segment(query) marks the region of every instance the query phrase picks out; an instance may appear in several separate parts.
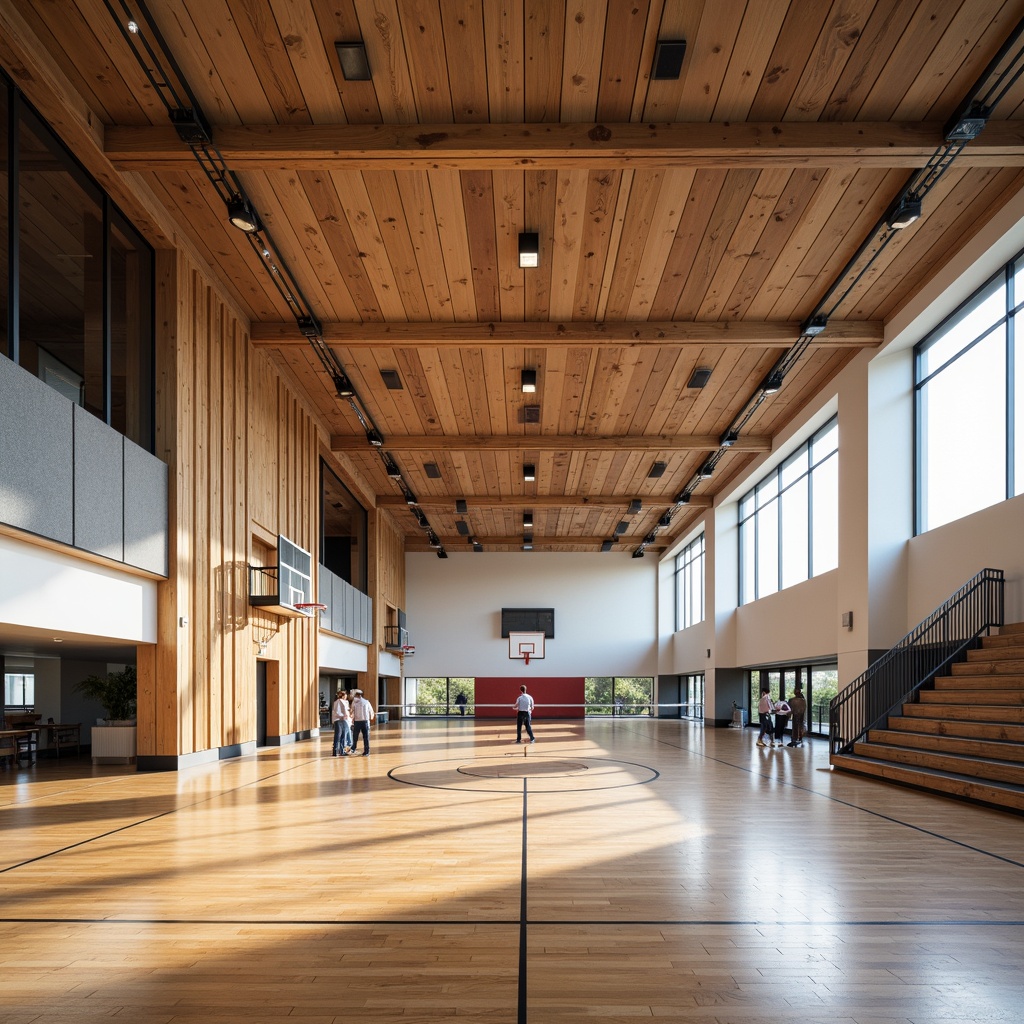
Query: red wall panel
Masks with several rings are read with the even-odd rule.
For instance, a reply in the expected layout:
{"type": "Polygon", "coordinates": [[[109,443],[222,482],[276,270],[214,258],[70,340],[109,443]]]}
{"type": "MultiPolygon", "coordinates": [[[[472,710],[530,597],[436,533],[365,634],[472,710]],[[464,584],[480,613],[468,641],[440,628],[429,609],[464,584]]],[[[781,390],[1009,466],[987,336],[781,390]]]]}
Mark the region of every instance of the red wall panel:
{"type": "Polygon", "coordinates": [[[519,688],[524,682],[535,702],[534,718],[584,718],[585,680],[581,677],[531,677],[527,678],[489,677],[475,677],[475,713],[477,718],[514,717],[513,705],[520,692],[519,688]],[[486,705],[500,705],[492,708],[486,705]]]}

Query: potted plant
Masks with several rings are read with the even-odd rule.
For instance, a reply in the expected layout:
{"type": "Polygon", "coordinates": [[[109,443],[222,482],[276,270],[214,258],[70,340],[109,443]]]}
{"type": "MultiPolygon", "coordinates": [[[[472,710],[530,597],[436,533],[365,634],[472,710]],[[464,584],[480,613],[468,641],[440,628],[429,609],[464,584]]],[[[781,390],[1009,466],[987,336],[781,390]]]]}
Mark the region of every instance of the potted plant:
{"type": "Polygon", "coordinates": [[[127,666],[122,671],[110,672],[104,676],[92,675],[76,685],[75,691],[99,703],[107,714],[105,724],[92,727],[91,752],[93,762],[111,763],[116,762],[130,763],[136,759],[136,746],[137,673],[134,666],[127,666]]]}
{"type": "Polygon", "coordinates": [[[90,699],[97,701],[106,711],[106,724],[134,725],[137,705],[137,674],[134,666],[128,666],[117,672],[110,672],[105,676],[91,675],[76,685],[75,691],[90,699]]]}

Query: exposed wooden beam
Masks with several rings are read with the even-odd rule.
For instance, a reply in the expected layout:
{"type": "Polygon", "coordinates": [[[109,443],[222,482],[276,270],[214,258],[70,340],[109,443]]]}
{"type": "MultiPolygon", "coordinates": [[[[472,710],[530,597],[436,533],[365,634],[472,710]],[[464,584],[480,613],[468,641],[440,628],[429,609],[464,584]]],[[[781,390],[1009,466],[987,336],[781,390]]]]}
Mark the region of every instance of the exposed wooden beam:
{"type": "MultiPolygon", "coordinates": [[[[468,509],[515,507],[529,508],[624,507],[637,497],[642,501],[644,509],[674,505],[672,497],[624,495],[502,495],[498,496],[461,496],[467,503],[468,509]]],[[[443,508],[454,511],[455,496],[423,496],[418,499],[417,505],[424,508],[443,508]]],[[[376,504],[380,507],[404,507],[408,504],[401,496],[378,496],[376,504]]],[[[711,496],[693,496],[686,508],[711,508],[713,501],[711,496]]]]}
{"type": "MultiPolygon", "coordinates": [[[[799,122],[739,123],[701,123],[345,125],[219,125],[214,128],[214,141],[233,171],[261,170],[546,169],[597,167],[610,169],[684,167],[711,168],[759,167],[763,166],[921,168],[943,143],[942,122],[799,122]]],[[[198,166],[171,126],[112,126],[106,129],[105,153],[122,170],[191,170],[198,166]]],[[[992,122],[957,158],[960,165],[1024,166],[1024,121],[992,122]]]]}
{"type": "MultiPolygon", "coordinates": [[[[636,436],[538,435],[519,436],[469,435],[391,435],[385,437],[384,450],[395,452],[459,450],[486,451],[626,451],[630,452],[689,451],[712,451],[720,448],[719,437],[710,435],[640,435],[636,436]]],[[[337,452],[367,451],[368,443],[364,435],[331,435],[331,450],[337,452]]],[[[735,452],[771,452],[771,438],[767,436],[741,436],[728,450],[735,452]]]]}
{"type": "MultiPolygon", "coordinates": [[[[794,344],[800,335],[799,322],[718,321],[714,322],[648,322],[644,321],[580,322],[478,322],[468,323],[410,322],[323,323],[323,337],[328,343],[349,348],[388,347],[463,347],[611,345],[620,346],[733,346],[783,348],[794,344]]],[[[825,331],[812,339],[816,347],[853,348],[881,345],[884,325],[879,321],[836,321],[831,321],[825,331]]],[[[251,339],[254,344],[274,347],[309,344],[294,322],[251,324],[251,339]]]]}

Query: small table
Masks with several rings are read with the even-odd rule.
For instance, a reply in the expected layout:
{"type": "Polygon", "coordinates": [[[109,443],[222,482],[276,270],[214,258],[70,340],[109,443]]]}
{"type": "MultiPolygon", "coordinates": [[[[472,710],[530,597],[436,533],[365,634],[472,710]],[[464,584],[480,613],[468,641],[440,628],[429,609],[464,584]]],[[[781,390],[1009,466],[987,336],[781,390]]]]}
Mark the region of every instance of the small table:
{"type": "Polygon", "coordinates": [[[29,760],[34,761],[38,745],[38,729],[5,729],[0,731],[0,758],[10,756],[13,761],[29,760]]]}
{"type": "Polygon", "coordinates": [[[81,723],[48,723],[46,727],[48,732],[48,744],[56,748],[58,759],[61,755],[61,750],[74,746],[76,756],[80,755],[80,737],[81,723]]]}

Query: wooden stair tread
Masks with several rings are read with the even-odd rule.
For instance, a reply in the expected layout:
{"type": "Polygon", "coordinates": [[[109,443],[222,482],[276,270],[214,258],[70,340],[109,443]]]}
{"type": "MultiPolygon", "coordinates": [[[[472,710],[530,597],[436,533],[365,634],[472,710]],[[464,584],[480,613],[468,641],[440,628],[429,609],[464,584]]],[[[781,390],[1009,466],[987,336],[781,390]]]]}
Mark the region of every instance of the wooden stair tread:
{"type": "Polygon", "coordinates": [[[931,702],[906,704],[902,706],[903,716],[908,718],[921,717],[934,719],[939,712],[945,720],[968,720],[984,722],[1024,723],[1024,706],[1004,705],[982,705],[974,702],[952,703],[940,703],[931,702]]]}
{"type": "Polygon", "coordinates": [[[838,754],[831,757],[833,767],[859,774],[902,783],[941,794],[962,797],[1019,811],[1024,811],[1024,786],[989,780],[982,780],[966,775],[950,772],[938,771],[919,766],[907,766],[869,757],[838,754]]]}
{"type": "Polygon", "coordinates": [[[1003,721],[991,721],[977,720],[966,717],[961,718],[912,716],[906,714],[891,716],[887,725],[889,729],[901,732],[950,738],[956,737],[1006,741],[1024,744],[1024,723],[1010,723],[1003,721]]]}
{"type": "Polygon", "coordinates": [[[963,736],[954,734],[925,733],[893,729],[871,729],[868,734],[868,742],[892,746],[900,746],[952,755],[960,755],[988,760],[1001,761],[1024,766],[1024,746],[1021,742],[1008,739],[963,736]]]}
{"type": "Polygon", "coordinates": [[[1024,784],[1024,764],[982,757],[975,757],[965,754],[935,752],[904,746],[858,741],[854,746],[854,753],[902,764],[911,764],[988,780],[1024,784]]]}

